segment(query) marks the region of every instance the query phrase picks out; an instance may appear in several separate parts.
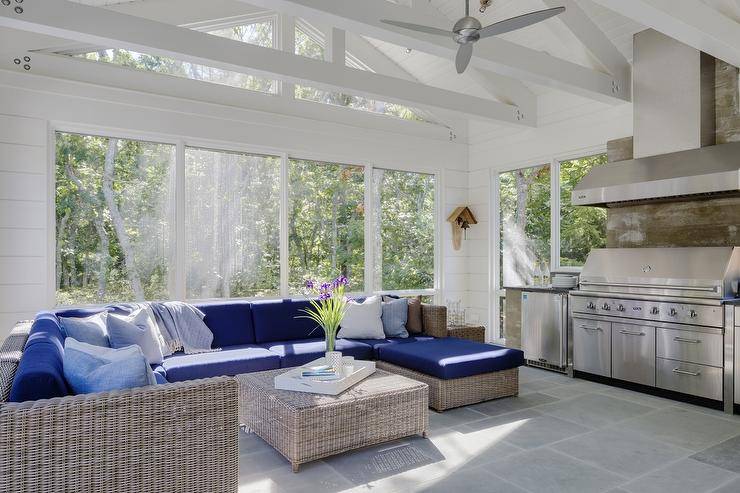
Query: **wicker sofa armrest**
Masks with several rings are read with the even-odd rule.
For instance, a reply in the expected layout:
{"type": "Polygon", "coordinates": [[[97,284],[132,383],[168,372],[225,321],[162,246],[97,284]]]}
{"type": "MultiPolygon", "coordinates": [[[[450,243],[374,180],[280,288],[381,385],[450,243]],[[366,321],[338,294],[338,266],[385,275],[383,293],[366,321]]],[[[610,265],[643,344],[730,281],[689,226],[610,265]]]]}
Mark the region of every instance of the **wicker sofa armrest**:
{"type": "Polygon", "coordinates": [[[447,327],[447,307],[439,305],[422,304],[422,314],[423,332],[427,335],[440,338],[444,338],[448,336],[447,327]]]}
{"type": "Polygon", "coordinates": [[[238,383],[231,377],[213,378],[116,391],[18,403],[0,403],[0,491],[7,492],[108,492],[155,493],[192,491],[236,492],[238,488],[238,383]]]}

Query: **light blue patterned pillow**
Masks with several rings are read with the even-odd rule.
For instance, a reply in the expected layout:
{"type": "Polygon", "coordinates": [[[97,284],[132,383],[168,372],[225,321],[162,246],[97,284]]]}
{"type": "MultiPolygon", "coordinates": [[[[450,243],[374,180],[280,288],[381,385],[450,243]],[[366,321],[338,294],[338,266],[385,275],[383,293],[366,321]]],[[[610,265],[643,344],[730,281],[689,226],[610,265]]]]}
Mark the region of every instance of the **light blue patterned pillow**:
{"type": "Polygon", "coordinates": [[[384,332],[387,337],[394,337],[407,338],[409,335],[406,326],[408,315],[408,299],[400,299],[383,302],[382,307],[382,320],[384,332]]]}
{"type": "Polygon", "coordinates": [[[152,370],[138,346],[130,346],[120,349],[106,348],[84,343],[69,337],[65,341],[65,348],[63,362],[63,371],[65,379],[75,394],[102,392],[139,387],[157,384],[152,370]]]}
{"type": "Polygon", "coordinates": [[[66,337],[70,337],[82,342],[98,346],[106,347],[110,347],[110,344],[106,328],[106,323],[108,312],[104,311],[84,318],[76,317],[59,317],[60,323],[66,337]]]}
{"type": "Polygon", "coordinates": [[[163,355],[161,346],[156,333],[157,331],[156,322],[152,320],[148,311],[144,309],[140,309],[127,316],[119,316],[114,314],[110,314],[107,319],[107,325],[108,335],[110,342],[110,347],[115,348],[122,348],[128,346],[135,345],[139,346],[147,361],[151,366],[163,363],[163,355]]]}

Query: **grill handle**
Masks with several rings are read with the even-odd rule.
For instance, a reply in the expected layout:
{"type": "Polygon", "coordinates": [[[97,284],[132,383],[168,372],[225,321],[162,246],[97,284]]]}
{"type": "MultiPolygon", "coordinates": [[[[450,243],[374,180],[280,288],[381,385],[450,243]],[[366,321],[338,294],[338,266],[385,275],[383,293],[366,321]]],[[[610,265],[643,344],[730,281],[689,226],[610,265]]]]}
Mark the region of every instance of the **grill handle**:
{"type": "Polygon", "coordinates": [[[693,372],[685,370],[683,370],[679,368],[674,368],[671,372],[678,374],[692,376],[699,376],[702,374],[699,372],[693,372]]]}
{"type": "Polygon", "coordinates": [[[643,332],[636,332],[624,330],[620,330],[620,333],[625,335],[638,336],[644,336],[647,335],[643,332]]]}
{"type": "Polygon", "coordinates": [[[698,339],[690,339],[679,337],[674,337],[673,341],[678,342],[693,344],[700,344],[702,341],[698,339]]]}
{"type": "Polygon", "coordinates": [[[581,281],[580,285],[602,286],[607,287],[611,286],[618,287],[643,288],[654,289],[679,290],[680,291],[687,290],[717,293],[719,287],[685,286],[659,285],[653,284],[614,283],[587,281],[581,281]]]}

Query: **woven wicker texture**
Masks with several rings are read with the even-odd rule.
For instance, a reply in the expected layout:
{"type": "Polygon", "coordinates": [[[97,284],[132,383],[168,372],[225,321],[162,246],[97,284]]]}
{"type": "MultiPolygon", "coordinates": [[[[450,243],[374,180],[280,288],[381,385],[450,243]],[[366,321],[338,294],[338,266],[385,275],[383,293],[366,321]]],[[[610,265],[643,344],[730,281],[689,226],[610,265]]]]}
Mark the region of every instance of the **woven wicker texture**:
{"type": "Polygon", "coordinates": [[[274,377],[286,370],[273,370],[236,376],[240,384],[240,421],[277,450],[291,462],[295,472],[301,464],[347,451],[417,434],[425,434],[428,427],[428,388],[426,384],[397,375],[379,371],[338,396],[331,396],[279,390],[274,389],[274,377]]]}
{"type": "Polygon", "coordinates": [[[464,326],[449,326],[447,329],[447,337],[452,337],[474,341],[476,342],[485,343],[485,327],[479,326],[466,325],[464,326]]]}
{"type": "Polygon", "coordinates": [[[0,346],[0,402],[6,402],[9,396],[13,380],[24,348],[29,335],[32,324],[29,320],[22,322],[18,322],[7,337],[0,346]]]}
{"type": "Polygon", "coordinates": [[[233,378],[219,377],[210,379],[21,403],[0,403],[0,491],[24,493],[51,492],[129,492],[133,493],[194,492],[236,492],[238,488],[238,385],[233,378]]]}
{"type": "Polygon", "coordinates": [[[376,361],[377,367],[390,372],[423,382],[429,385],[429,406],[438,411],[454,408],[499,398],[518,395],[519,388],[518,381],[518,368],[455,379],[444,380],[406,368],[381,361],[376,361]]]}
{"type": "Polygon", "coordinates": [[[423,330],[424,334],[431,336],[442,338],[447,337],[447,306],[422,304],[422,310],[423,330]]]}

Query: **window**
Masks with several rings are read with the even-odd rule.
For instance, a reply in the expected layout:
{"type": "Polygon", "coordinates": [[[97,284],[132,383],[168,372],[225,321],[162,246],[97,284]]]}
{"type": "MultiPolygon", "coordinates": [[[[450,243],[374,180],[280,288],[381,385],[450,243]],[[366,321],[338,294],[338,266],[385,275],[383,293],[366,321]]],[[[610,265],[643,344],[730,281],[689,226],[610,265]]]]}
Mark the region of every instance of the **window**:
{"type": "Polygon", "coordinates": [[[353,293],[414,291],[425,296],[434,296],[437,217],[436,175],[294,158],[282,153],[250,153],[189,145],[56,132],[56,288],[57,306],[168,299],[272,298],[303,295],[305,279],[331,279],[341,274],[347,276],[353,293]],[[366,196],[373,205],[366,215],[366,196]]]}
{"type": "MultiPolygon", "coordinates": [[[[140,70],[153,72],[230,86],[255,91],[271,93],[277,93],[278,87],[277,81],[247,74],[234,72],[172,59],[165,57],[144,54],[128,50],[115,48],[98,50],[73,55],[94,61],[115,64],[140,70]]],[[[271,19],[252,23],[214,30],[208,33],[221,37],[265,47],[274,47],[274,23],[271,19]]]]}
{"type": "Polygon", "coordinates": [[[128,300],[165,299],[170,297],[171,275],[169,268],[171,256],[170,244],[173,210],[173,173],[175,158],[175,145],[66,133],[57,133],[56,150],[56,290],[58,304],[78,304],[128,300]]]}
{"type": "Polygon", "coordinates": [[[373,221],[377,226],[374,230],[373,244],[374,260],[374,287],[378,290],[406,290],[429,289],[434,287],[434,255],[436,215],[435,210],[435,183],[433,175],[387,170],[375,168],[373,179],[373,188],[375,208],[373,221]]]}
{"type": "Polygon", "coordinates": [[[572,206],[571,195],[576,184],[594,167],[608,162],[606,154],[597,154],[591,156],[561,161],[553,159],[552,164],[504,172],[498,175],[499,243],[497,278],[497,288],[493,302],[494,320],[500,321],[499,334],[503,335],[505,299],[505,286],[517,287],[533,283],[536,269],[548,266],[550,270],[565,267],[579,267],[583,265],[590,250],[606,246],[606,211],[601,208],[572,206]]]}
{"type": "MultiPolygon", "coordinates": [[[[297,84],[295,88],[295,98],[310,101],[388,115],[407,120],[420,121],[428,121],[418,115],[417,111],[402,105],[374,100],[369,98],[337,92],[327,91],[297,84]]],[[[319,60],[323,60],[325,56],[325,49],[323,33],[304,22],[300,22],[295,28],[295,53],[300,55],[319,60]]],[[[345,64],[353,69],[370,70],[366,66],[347,52],[345,64]]]]}
{"type": "Polygon", "coordinates": [[[534,279],[535,267],[549,262],[550,256],[550,165],[544,165],[502,173],[499,177],[500,183],[499,193],[500,201],[500,242],[501,248],[499,253],[500,279],[500,287],[530,285],[534,279]]]}
{"type": "Polygon", "coordinates": [[[191,299],[261,297],[278,296],[280,292],[279,225],[280,221],[280,173],[281,161],[279,157],[219,151],[187,147],[185,151],[186,271],[186,296],[191,299]]]}
{"type": "Polygon", "coordinates": [[[606,246],[606,223],[607,217],[605,209],[596,207],[576,207],[571,204],[571,195],[574,187],[592,168],[607,162],[606,153],[593,156],[560,162],[560,266],[582,266],[585,262],[587,255],[592,248],[602,248],[606,246]]]}
{"type": "Polygon", "coordinates": [[[289,200],[288,208],[289,262],[289,286],[291,294],[301,294],[306,279],[327,279],[342,274],[350,279],[350,290],[358,292],[364,291],[364,223],[365,219],[364,200],[364,172],[362,167],[295,159],[289,159],[289,200]]]}

